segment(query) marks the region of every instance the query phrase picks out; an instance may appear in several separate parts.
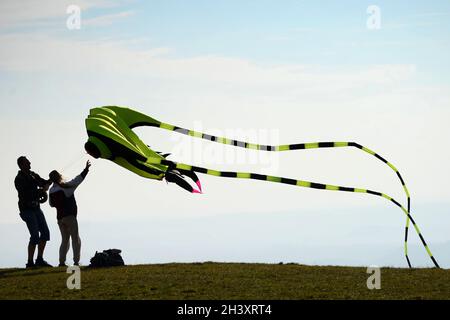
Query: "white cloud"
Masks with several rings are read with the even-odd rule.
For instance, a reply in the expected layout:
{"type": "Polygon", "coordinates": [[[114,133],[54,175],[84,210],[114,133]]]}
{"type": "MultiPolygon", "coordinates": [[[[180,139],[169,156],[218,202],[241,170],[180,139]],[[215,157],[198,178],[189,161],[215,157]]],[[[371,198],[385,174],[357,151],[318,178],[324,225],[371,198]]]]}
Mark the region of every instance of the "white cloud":
{"type": "Polygon", "coordinates": [[[420,13],[412,15],[410,16],[412,17],[432,17],[449,16],[450,14],[450,12],[422,12],[424,13],[420,13]]]}
{"type": "Polygon", "coordinates": [[[77,41],[53,38],[46,36],[30,34],[0,36],[0,40],[3,44],[0,53],[0,69],[21,72],[52,71],[79,73],[95,71],[125,75],[136,75],[157,77],[180,80],[228,83],[256,86],[264,86],[293,88],[297,90],[317,92],[327,88],[336,91],[358,87],[364,87],[372,85],[391,85],[414,78],[416,71],[415,65],[379,65],[341,70],[337,69],[322,69],[317,67],[294,64],[272,65],[261,65],[245,59],[219,56],[202,56],[187,58],[169,58],[163,55],[171,51],[167,48],[155,48],[143,50],[131,49],[123,42],[119,43],[107,40],[87,41],[77,41]]]}
{"type": "Polygon", "coordinates": [[[94,18],[88,19],[83,20],[82,23],[83,26],[96,26],[94,27],[108,26],[112,24],[116,21],[120,19],[126,18],[131,16],[134,15],[134,11],[128,10],[130,11],[125,11],[113,14],[106,15],[100,16],[94,18]]]}
{"type": "MultiPolygon", "coordinates": [[[[119,5],[121,2],[106,0],[79,0],[75,1],[71,0],[23,0],[19,1],[11,0],[2,0],[0,3],[0,30],[6,28],[21,27],[25,26],[30,27],[34,27],[43,21],[60,18],[65,18],[68,16],[66,12],[67,7],[74,4],[80,7],[82,11],[88,10],[94,8],[107,8],[119,5]]],[[[101,17],[97,17],[97,21],[101,21],[101,17]]],[[[103,19],[106,21],[112,17],[103,19]]]]}

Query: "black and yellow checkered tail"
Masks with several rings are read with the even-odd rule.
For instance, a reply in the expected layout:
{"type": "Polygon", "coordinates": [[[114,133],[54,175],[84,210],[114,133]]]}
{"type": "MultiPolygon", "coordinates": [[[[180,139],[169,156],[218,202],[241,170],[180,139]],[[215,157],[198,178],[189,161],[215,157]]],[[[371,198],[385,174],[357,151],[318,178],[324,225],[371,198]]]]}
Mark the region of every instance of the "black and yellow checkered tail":
{"type": "Polygon", "coordinates": [[[303,187],[326,190],[365,193],[382,197],[390,201],[399,207],[406,214],[406,222],[404,242],[404,250],[406,259],[409,267],[412,267],[408,255],[408,233],[410,221],[411,221],[427,252],[435,266],[439,267],[417,225],[411,215],[410,210],[411,204],[409,191],[400,173],[395,166],[377,153],[355,142],[325,142],[303,143],[273,146],[269,145],[262,145],[215,136],[183,128],[161,122],[141,122],[135,123],[133,127],[142,126],[151,126],[173,131],[190,136],[228,145],[250,149],[264,151],[279,152],[284,151],[323,148],[354,147],[363,151],[375,157],[386,164],[395,172],[401,183],[407,198],[407,209],[391,197],[383,193],[366,189],[331,185],[287,178],[253,173],[220,171],[179,163],[175,163],[171,161],[154,158],[148,162],[166,165],[171,165],[177,168],[215,176],[248,179],[253,179],[281,183],[303,187]]]}

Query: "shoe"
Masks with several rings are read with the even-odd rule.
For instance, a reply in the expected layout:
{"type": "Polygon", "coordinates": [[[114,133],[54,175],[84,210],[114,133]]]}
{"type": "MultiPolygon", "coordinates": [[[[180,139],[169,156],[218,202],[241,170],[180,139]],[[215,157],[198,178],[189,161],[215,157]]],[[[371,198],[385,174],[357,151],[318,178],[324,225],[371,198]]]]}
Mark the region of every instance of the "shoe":
{"type": "Polygon", "coordinates": [[[68,266],[64,263],[59,263],[58,267],[66,267],[68,266]]]}
{"type": "Polygon", "coordinates": [[[72,265],[76,266],[80,266],[81,265],[77,262],[72,265]]]}
{"type": "Polygon", "coordinates": [[[52,267],[52,265],[51,265],[42,258],[37,258],[35,262],[35,266],[42,267],[52,267]]]}
{"type": "Polygon", "coordinates": [[[26,269],[34,268],[35,266],[34,262],[30,261],[32,262],[27,262],[26,265],[26,269]]]}

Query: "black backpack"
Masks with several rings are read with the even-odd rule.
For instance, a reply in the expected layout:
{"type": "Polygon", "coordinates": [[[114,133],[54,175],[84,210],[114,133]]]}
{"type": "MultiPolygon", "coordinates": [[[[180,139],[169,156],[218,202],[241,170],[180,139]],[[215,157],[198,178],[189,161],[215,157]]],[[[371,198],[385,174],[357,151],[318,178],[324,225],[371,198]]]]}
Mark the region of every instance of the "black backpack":
{"type": "Polygon", "coordinates": [[[124,266],[125,264],[120,254],[122,250],[116,249],[108,249],[110,250],[105,250],[102,252],[97,252],[96,250],[95,256],[91,258],[89,267],[107,267],[120,266],[124,266]]]}

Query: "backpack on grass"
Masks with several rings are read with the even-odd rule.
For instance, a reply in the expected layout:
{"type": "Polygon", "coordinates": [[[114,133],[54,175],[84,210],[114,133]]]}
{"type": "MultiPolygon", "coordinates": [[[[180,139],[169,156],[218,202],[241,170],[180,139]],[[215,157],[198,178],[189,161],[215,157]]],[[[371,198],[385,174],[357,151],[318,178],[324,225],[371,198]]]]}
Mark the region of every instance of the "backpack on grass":
{"type": "Polygon", "coordinates": [[[116,249],[108,249],[110,250],[105,250],[102,252],[97,252],[96,250],[95,256],[91,258],[89,267],[107,267],[120,266],[124,266],[125,264],[120,254],[122,250],[116,249]]]}

